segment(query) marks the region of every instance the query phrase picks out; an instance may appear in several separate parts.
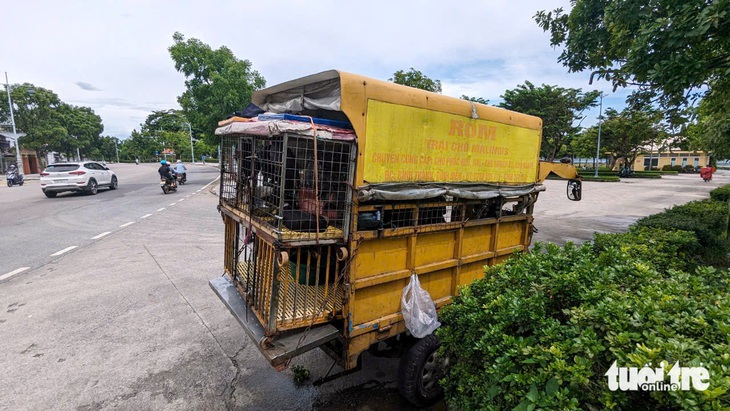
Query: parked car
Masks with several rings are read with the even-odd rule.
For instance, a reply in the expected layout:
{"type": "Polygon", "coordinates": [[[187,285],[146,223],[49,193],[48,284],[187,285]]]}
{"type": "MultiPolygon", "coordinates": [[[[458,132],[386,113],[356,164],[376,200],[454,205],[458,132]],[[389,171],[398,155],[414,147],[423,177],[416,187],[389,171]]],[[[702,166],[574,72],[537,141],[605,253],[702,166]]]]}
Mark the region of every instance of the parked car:
{"type": "Polygon", "coordinates": [[[110,191],[118,188],[118,179],[114,172],[108,168],[96,162],[81,162],[79,163],[57,163],[49,165],[41,174],[40,185],[43,192],[48,198],[54,198],[58,193],[70,191],[79,191],[86,192],[93,195],[97,193],[99,187],[109,187],[110,191]]]}

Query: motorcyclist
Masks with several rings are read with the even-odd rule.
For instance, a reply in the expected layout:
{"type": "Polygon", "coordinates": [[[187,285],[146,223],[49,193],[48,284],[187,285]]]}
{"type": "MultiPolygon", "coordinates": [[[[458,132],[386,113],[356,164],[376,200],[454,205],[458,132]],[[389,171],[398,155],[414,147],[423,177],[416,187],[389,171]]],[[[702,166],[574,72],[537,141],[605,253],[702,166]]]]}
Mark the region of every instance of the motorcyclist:
{"type": "Polygon", "coordinates": [[[164,159],[160,161],[161,166],[159,167],[158,172],[159,174],[161,179],[172,180],[174,181],[174,179],[172,171],[169,165],[166,160],[165,161],[164,159]]]}
{"type": "Polygon", "coordinates": [[[183,180],[186,180],[186,167],[182,162],[180,159],[178,159],[175,168],[175,172],[182,175],[183,180]]]}

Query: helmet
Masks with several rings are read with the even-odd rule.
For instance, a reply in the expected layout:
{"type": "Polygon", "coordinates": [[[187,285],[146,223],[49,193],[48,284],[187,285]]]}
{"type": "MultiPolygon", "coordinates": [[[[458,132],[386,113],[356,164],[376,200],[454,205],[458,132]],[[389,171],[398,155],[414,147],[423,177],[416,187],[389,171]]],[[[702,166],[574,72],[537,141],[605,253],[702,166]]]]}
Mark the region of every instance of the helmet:
{"type": "Polygon", "coordinates": [[[165,161],[164,159],[160,161],[160,164],[164,165],[165,163],[166,165],[166,159],[165,161]]]}
{"type": "Polygon", "coordinates": [[[177,163],[181,163],[183,162],[179,159],[178,158],[177,163]]]}

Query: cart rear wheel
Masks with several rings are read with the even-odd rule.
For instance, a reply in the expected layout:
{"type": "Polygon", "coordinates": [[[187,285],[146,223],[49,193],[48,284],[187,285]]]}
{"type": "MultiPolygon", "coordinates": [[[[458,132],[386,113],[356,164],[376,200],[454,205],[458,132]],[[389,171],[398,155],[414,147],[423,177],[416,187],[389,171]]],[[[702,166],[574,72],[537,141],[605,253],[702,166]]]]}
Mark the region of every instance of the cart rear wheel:
{"type": "Polygon", "coordinates": [[[415,406],[422,407],[435,403],[443,396],[443,390],[438,381],[444,376],[448,367],[448,359],[443,357],[439,352],[440,342],[434,334],[430,334],[413,345],[401,359],[398,372],[398,387],[401,394],[404,398],[415,406]]]}

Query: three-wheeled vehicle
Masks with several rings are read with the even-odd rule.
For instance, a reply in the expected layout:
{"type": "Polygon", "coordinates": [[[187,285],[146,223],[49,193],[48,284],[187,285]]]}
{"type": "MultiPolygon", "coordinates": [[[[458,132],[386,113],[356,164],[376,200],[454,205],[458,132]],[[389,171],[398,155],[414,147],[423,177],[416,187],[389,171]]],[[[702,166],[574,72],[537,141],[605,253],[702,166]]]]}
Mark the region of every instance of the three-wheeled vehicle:
{"type": "Polygon", "coordinates": [[[533,208],[544,179],[550,171],[568,179],[568,198],[580,200],[581,184],[572,165],[539,163],[542,119],[514,112],[339,71],[327,71],[254,92],[253,101],[264,113],[251,117],[233,117],[218,124],[222,155],[219,207],[225,227],[224,274],[209,283],[268,360],[278,371],[286,368],[293,357],[315,348],[323,349],[345,373],[359,369],[362,352],[398,347],[402,350],[399,389],[416,406],[435,401],[441,393],[438,383],[444,360],[438,357],[438,340],[434,334],[422,339],[410,337],[401,312],[401,293],[414,273],[439,309],[450,302],[463,286],[484,275],[484,267],[502,262],[515,252],[528,250],[533,230],[533,208]]]}

